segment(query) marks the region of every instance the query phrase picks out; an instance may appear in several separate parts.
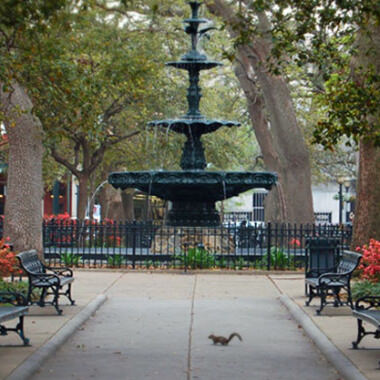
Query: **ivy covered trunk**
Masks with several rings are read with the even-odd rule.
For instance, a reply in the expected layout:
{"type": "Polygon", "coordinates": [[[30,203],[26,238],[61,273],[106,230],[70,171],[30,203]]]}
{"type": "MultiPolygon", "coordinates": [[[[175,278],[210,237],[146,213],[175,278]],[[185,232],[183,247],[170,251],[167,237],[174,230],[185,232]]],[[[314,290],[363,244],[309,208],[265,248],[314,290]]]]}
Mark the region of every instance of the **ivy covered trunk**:
{"type": "Polygon", "coordinates": [[[352,245],[352,249],[356,249],[356,247],[368,244],[371,238],[380,240],[380,175],[380,148],[374,146],[373,141],[366,141],[362,140],[360,143],[360,155],[359,172],[357,188],[358,195],[355,209],[354,230],[352,245]]]}
{"type": "MultiPolygon", "coordinates": [[[[354,222],[354,231],[352,245],[353,249],[364,244],[368,244],[371,238],[380,240],[380,148],[379,144],[375,147],[373,138],[369,138],[363,137],[360,142],[359,168],[357,188],[357,199],[354,222]]],[[[353,60],[353,66],[359,69],[357,79],[358,85],[366,86],[363,83],[365,78],[359,75],[363,72],[366,76],[366,69],[380,77],[380,26],[374,20],[370,20],[365,31],[361,31],[358,35],[357,42],[360,54],[353,60]]],[[[366,119],[368,123],[368,127],[370,131],[377,131],[380,125],[380,110],[378,100],[377,102],[377,113],[373,115],[368,115],[366,119]]],[[[377,82],[377,89],[379,89],[380,84],[377,82]]]]}
{"type": "Polygon", "coordinates": [[[35,249],[42,255],[42,198],[43,194],[42,169],[43,146],[42,141],[42,131],[40,121],[32,115],[32,103],[26,91],[19,83],[13,82],[11,87],[5,92],[0,89],[1,103],[1,110],[3,114],[6,131],[8,137],[9,145],[7,191],[5,210],[4,237],[9,237],[16,252],[31,249],[35,249]]]}

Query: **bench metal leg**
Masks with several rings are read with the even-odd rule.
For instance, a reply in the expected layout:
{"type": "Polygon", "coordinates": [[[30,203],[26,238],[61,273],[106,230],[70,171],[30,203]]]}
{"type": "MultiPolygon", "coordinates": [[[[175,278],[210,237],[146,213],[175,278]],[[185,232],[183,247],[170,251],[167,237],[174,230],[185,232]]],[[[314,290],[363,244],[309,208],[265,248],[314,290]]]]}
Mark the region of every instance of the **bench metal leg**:
{"type": "Polygon", "coordinates": [[[59,302],[58,304],[59,296],[59,288],[57,285],[56,287],[52,287],[53,292],[54,296],[54,298],[52,302],[53,305],[57,311],[58,314],[61,315],[63,311],[63,310],[59,308],[59,302]]]}
{"type": "Polygon", "coordinates": [[[318,295],[318,291],[317,293],[314,288],[309,285],[308,288],[308,297],[309,297],[307,301],[305,302],[305,306],[309,306],[313,298],[318,295]]]}
{"type": "Polygon", "coordinates": [[[30,341],[29,339],[25,337],[24,330],[24,316],[20,316],[19,318],[19,322],[17,324],[15,328],[8,328],[3,325],[0,325],[0,335],[8,335],[8,332],[11,331],[15,332],[19,335],[22,340],[24,345],[30,345],[30,341]]]}
{"type": "Polygon", "coordinates": [[[326,301],[327,291],[326,291],[323,289],[319,289],[320,305],[319,309],[316,310],[317,316],[318,314],[319,316],[323,309],[326,304],[326,301]]]}
{"type": "Polygon", "coordinates": [[[375,335],[373,336],[377,339],[380,339],[380,332],[379,330],[373,331],[366,331],[364,327],[363,326],[363,322],[362,320],[358,318],[357,321],[358,327],[358,331],[357,340],[354,342],[352,342],[353,349],[358,349],[358,344],[360,343],[364,336],[369,335],[375,335]]]}
{"type": "Polygon", "coordinates": [[[63,295],[64,295],[68,298],[71,303],[71,305],[74,305],[75,304],[75,300],[72,299],[71,294],[71,284],[72,283],[68,284],[68,287],[66,291],[63,295]]]}

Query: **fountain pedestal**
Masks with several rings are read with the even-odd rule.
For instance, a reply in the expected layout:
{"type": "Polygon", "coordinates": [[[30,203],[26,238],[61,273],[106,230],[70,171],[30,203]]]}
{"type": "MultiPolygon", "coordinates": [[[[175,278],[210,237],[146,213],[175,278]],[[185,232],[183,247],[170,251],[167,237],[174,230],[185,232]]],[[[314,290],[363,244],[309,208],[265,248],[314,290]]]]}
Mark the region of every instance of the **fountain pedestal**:
{"type": "Polygon", "coordinates": [[[230,254],[235,251],[235,244],[233,234],[229,232],[227,228],[217,227],[219,228],[189,227],[181,227],[177,228],[164,226],[157,231],[151,249],[152,253],[161,254],[182,254],[192,248],[196,248],[201,245],[209,254],[230,254]]]}

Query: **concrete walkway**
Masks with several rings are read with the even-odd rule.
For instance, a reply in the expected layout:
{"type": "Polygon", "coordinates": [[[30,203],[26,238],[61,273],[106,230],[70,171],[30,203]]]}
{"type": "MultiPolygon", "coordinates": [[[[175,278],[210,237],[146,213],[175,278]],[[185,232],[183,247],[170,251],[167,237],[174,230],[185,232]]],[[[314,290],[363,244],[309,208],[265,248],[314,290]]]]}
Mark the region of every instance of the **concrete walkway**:
{"type": "MultiPolygon", "coordinates": [[[[287,294],[294,305],[303,303],[303,278],[298,275],[277,275],[267,276],[224,274],[203,274],[199,275],[102,272],[98,271],[76,271],[73,291],[79,307],[64,307],[64,316],[56,316],[53,310],[33,308],[25,326],[27,336],[31,338],[33,347],[0,347],[0,378],[26,378],[28,368],[34,370],[33,363],[39,362],[42,350],[63,334],[68,327],[100,293],[106,293],[108,300],[51,358],[43,362],[33,379],[109,379],[239,379],[343,379],[308,338],[298,322],[294,321],[289,311],[280,303],[281,294],[287,294]],[[227,336],[236,330],[243,336],[243,343],[234,338],[228,347],[213,346],[207,336],[211,333],[227,336]]],[[[351,366],[351,360],[366,378],[371,380],[377,379],[380,372],[376,367],[380,350],[348,350],[356,332],[356,323],[347,310],[334,309],[319,317],[311,316],[314,308],[309,307],[310,321],[321,329],[345,356],[351,366]]],[[[17,336],[0,337],[0,344],[18,344],[17,336]]],[[[373,338],[369,337],[362,342],[365,347],[379,348],[373,338]]]]}

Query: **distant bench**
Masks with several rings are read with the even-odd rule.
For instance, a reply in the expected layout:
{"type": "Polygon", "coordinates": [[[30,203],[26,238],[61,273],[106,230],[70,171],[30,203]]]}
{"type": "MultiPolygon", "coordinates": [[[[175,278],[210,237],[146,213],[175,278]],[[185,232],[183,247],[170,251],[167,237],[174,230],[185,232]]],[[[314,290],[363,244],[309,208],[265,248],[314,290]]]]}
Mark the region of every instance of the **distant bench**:
{"type": "Polygon", "coordinates": [[[36,250],[23,251],[16,256],[19,259],[21,268],[24,270],[28,277],[29,282],[27,298],[27,304],[36,304],[42,307],[48,304],[53,305],[59,314],[62,314],[62,309],[59,308],[59,296],[62,295],[66,296],[70,301],[73,306],[75,302],[71,297],[71,285],[74,280],[72,269],[65,267],[49,267],[43,264],[39,258],[36,250]],[[39,289],[41,293],[38,301],[34,302],[32,299],[32,294],[34,289],[39,289]],[[53,301],[46,301],[46,296],[53,295],[53,301]],[[66,287],[65,291],[61,290],[66,287]]]}
{"type": "Polygon", "coordinates": [[[28,310],[28,306],[26,306],[26,299],[22,294],[9,292],[0,292],[0,335],[4,336],[8,334],[9,330],[17,333],[23,341],[24,345],[29,345],[29,339],[25,337],[24,332],[24,317],[28,310]],[[3,323],[16,318],[19,318],[19,322],[17,324],[15,328],[6,327],[3,323]]]}
{"type": "Polygon", "coordinates": [[[357,340],[352,343],[353,348],[357,349],[360,342],[364,336],[369,335],[374,335],[375,339],[380,339],[380,296],[367,296],[361,298],[356,301],[355,308],[353,311],[353,316],[357,318],[358,326],[358,331],[357,340]],[[375,331],[366,331],[363,325],[363,321],[367,322],[375,327],[375,331]]]}
{"type": "Polygon", "coordinates": [[[320,307],[316,311],[318,316],[326,304],[332,304],[336,307],[346,304],[353,308],[350,284],[351,277],[354,271],[357,267],[361,258],[360,254],[350,251],[344,250],[337,266],[326,273],[324,273],[316,277],[310,277],[306,276],[305,281],[305,285],[308,286],[308,294],[309,298],[305,303],[308,307],[313,297],[320,297],[320,307]],[[347,293],[347,301],[342,301],[340,297],[340,292],[343,288],[347,293]],[[333,296],[334,300],[330,301],[326,300],[328,296],[333,296]]]}

